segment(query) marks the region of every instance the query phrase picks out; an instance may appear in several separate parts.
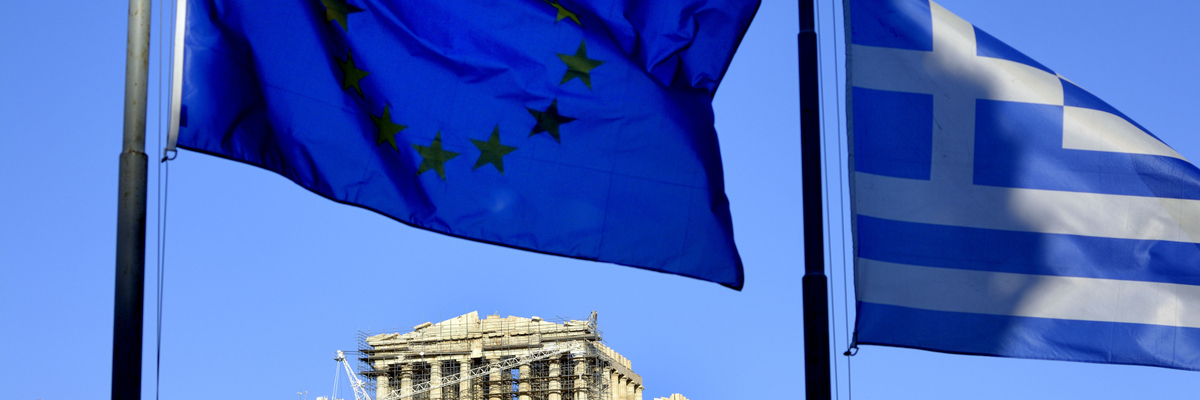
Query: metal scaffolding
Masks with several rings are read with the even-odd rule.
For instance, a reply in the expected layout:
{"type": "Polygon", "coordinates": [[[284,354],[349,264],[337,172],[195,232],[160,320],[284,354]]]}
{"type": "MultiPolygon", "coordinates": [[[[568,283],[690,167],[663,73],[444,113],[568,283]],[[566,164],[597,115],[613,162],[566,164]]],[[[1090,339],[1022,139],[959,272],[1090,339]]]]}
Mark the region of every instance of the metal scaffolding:
{"type": "Polygon", "coordinates": [[[365,388],[379,400],[411,399],[430,400],[609,400],[610,391],[616,384],[611,380],[619,378],[621,391],[631,382],[641,385],[641,377],[633,373],[629,361],[604,345],[594,311],[588,320],[527,318],[491,316],[481,319],[473,312],[435,324],[427,322],[408,330],[377,333],[358,331],[358,372],[364,379],[365,388]]]}

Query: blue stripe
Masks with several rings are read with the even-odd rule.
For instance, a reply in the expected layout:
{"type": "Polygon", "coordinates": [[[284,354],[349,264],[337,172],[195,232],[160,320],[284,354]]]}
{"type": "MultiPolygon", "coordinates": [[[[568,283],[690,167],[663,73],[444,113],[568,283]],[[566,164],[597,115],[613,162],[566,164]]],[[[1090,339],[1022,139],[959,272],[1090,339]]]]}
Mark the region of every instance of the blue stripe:
{"type": "Polygon", "coordinates": [[[1063,149],[1063,108],[1058,106],[986,100],[978,100],[976,109],[974,183],[981,185],[1150,197],[1200,200],[1200,170],[1186,161],[1164,156],[1067,149],[1063,149]]]}
{"type": "Polygon", "coordinates": [[[853,44],[901,49],[928,51],[933,51],[932,26],[932,16],[929,0],[854,0],[850,2],[851,26],[851,40],[853,44]]]}
{"type": "Polygon", "coordinates": [[[1043,65],[975,26],[974,29],[977,47],[977,55],[980,56],[1007,60],[1027,65],[1044,71],[1051,74],[1056,73],[1043,65]]]}
{"type": "Polygon", "coordinates": [[[1106,238],[1074,235],[1010,231],[903,222],[860,215],[856,219],[860,258],[911,265],[970,270],[1040,275],[1080,277],[1200,285],[1200,244],[1181,242],[1106,238]]]}
{"type": "Polygon", "coordinates": [[[1138,324],[1005,316],[926,310],[862,302],[857,305],[857,343],[915,348],[952,353],[1102,363],[1155,366],[1188,370],[1200,370],[1200,329],[1138,324]]]}
{"type": "Polygon", "coordinates": [[[1075,84],[1065,79],[1059,78],[1063,89],[1064,101],[1064,105],[1068,106],[1091,109],[1102,111],[1119,116],[1155,138],[1161,140],[1147,129],[1099,98],[1075,84]]]}

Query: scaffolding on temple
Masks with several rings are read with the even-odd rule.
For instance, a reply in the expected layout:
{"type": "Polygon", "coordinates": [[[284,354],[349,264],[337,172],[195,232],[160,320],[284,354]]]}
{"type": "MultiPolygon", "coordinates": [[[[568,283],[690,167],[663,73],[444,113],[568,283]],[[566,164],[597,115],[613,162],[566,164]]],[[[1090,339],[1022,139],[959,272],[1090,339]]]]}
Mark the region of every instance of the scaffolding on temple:
{"type": "Polygon", "coordinates": [[[425,322],[410,330],[378,333],[358,331],[358,373],[363,377],[367,392],[375,392],[375,400],[419,399],[425,400],[641,400],[642,378],[633,371],[629,360],[604,345],[595,312],[586,320],[528,318],[489,316],[481,320],[476,311],[437,323],[425,322]]]}

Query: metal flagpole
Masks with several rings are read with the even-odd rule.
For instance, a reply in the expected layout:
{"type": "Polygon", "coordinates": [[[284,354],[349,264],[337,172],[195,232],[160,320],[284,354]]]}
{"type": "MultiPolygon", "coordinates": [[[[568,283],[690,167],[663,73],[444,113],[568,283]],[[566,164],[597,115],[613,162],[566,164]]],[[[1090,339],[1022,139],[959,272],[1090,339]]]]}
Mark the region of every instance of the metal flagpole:
{"type": "Polygon", "coordinates": [[[820,135],[820,119],[817,33],[814,28],[815,13],[813,0],[799,0],[800,31],[798,35],[802,172],[802,201],[805,275],[802,279],[806,395],[808,400],[831,399],[830,342],[829,338],[827,278],[824,274],[824,246],[822,202],[822,173],[820,135]]]}
{"type": "Polygon", "coordinates": [[[112,380],[111,399],[132,400],[140,399],[141,387],[146,223],[147,179],[147,156],[144,151],[145,143],[151,4],[151,0],[129,0],[124,108],[123,144],[120,156],[115,293],[113,336],[112,380]]]}

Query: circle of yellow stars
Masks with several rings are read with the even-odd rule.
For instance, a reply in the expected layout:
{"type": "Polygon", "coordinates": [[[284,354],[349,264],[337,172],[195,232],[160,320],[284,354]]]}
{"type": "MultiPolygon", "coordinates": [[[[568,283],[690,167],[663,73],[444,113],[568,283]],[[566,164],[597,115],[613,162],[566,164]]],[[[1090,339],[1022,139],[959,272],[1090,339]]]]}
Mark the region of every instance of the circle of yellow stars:
{"type": "MultiPolygon", "coordinates": [[[[585,39],[572,54],[557,53],[558,57],[567,67],[559,85],[564,85],[573,80],[578,80],[590,90],[592,89],[591,71],[605,62],[588,58],[585,39]]],[[[417,169],[417,176],[433,169],[442,180],[446,180],[445,163],[461,154],[444,149],[440,130],[429,145],[411,144],[412,148],[423,158],[417,169]]],[[[501,144],[498,124],[486,140],[469,139],[480,152],[472,171],[488,165],[493,166],[499,173],[504,174],[504,157],[519,148],[501,144]]],[[[536,122],[529,136],[545,133],[552,137],[556,142],[561,143],[560,126],[572,122],[575,118],[559,114],[557,99],[553,99],[549,106],[542,110],[526,108],[536,122]]],[[[396,135],[408,127],[393,121],[389,103],[385,103],[380,116],[369,115],[376,128],[377,145],[389,144],[395,151],[399,151],[396,135]]],[[[350,29],[350,15],[364,10],[351,4],[346,0],[318,0],[322,6],[327,23],[335,23],[348,33],[350,29]]],[[[342,89],[346,91],[352,88],[360,97],[364,97],[360,82],[371,74],[356,66],[352,53],[348,51],[345,58],[333,57],[342,74],[342,89]]],[[[542,0],[553,8],[556,24],[565,20],[569,20],[582,28],[580,17],[555,0],[542,0]]]]}

